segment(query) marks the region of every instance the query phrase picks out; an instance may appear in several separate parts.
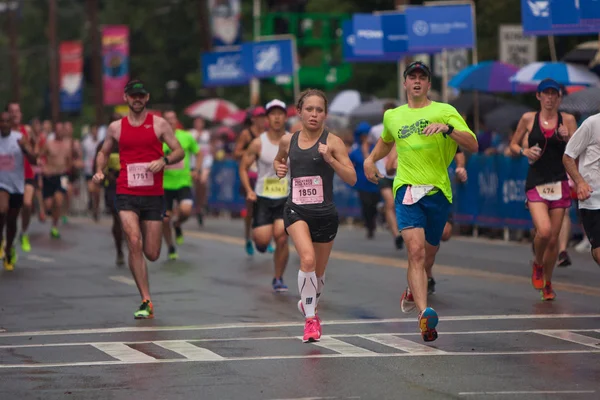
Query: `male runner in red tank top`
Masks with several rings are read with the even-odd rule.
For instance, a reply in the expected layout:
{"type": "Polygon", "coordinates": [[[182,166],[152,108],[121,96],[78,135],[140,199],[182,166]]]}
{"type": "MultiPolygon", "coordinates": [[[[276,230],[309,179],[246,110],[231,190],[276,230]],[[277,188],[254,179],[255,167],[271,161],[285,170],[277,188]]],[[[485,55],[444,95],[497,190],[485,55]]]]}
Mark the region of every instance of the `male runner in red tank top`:
{"type": "MultiPolygon", "coordinates": [[[[30,223],[33,206],[33,199],[35,192],[35,176],[31,165],[26,157],[24,161],[25,181],[25,185],[21,215],[21,231],[20,240],[22,249],[25,253],[31,251],[28,232],[28,228],[30,223]]],[[[21,133],[31,147],[35,147],[32,141],[31,127],[22,124],[22,114],[19,102],[13,102],[8,104],[7,109],[11,117],[12,123],[12,129],[21,133]]]]}
{"type": "Polygon", "coordinates": [[[126,237],[129,251],[129,266],[135,280],[142,299],[142,304],[134,314],[135,319],[154,318],[153,307],[150,296],[147,268],[144,255],[151,261],[157,260],[160,255],[162,235],[162,221],[165,211],[163,184],[163,170],[166,165],[178,162],[184,158],[184,153],[169,123],[162,118],[148,113],[146,106],[150,96],[142,80],[133,79],[125,87],[124,99],[129,107],[129,115],[109,125],[104,143],[97,157],[94,180],[97,184],[104,180],[104,171],[115,141],[119,147],[121,169],[117,180],[116,205],[126,237]],[[163,151],[163,141],[167,144],[172,152],[165,158],[163,151]]]}

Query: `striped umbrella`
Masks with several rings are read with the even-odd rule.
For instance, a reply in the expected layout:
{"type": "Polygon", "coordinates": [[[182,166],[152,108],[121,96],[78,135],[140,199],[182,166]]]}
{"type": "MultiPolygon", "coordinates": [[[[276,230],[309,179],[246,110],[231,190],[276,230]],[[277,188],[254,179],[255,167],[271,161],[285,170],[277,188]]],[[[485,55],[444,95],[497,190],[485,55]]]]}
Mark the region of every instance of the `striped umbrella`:
{"type": "Polygon", "coordinates": [[[514,65],[496,61],[484,61],[477,64],[469,66],[461,71],[449,81],[448,85],[455,88],[463,91],[470,90],[493,93],[498,93],[502,92],[509,93],[515,93],[535,91],[536,87],[531,85],[525,85],[510,81],[510,78],[518,72],[519,68],[514,65]]]}
{"type": "Polygon", "coordinates": [[[514,82],[526,84],[536,84],[544,79],[549,78],[553,79],[559,83],[565,85],[573,85],[596,86],[600,86],[600,77],[584,67],[577,65],[559,62],[534,62],[520,69],[511,79],[514,82]]]}
{"type": "Polygon", "coordinates": [[[572,113],[589,114],[600,112],[600,87],[593,87],[568,95],[562,101],[559,110],[572,113]]]}
{"type": "Polygon", "coordinates": [[[236,105],[228,101],[221,99],[215,98],[213,99],[202,100],[192,104],[185,109],[185,114],[193,118],[203,118],[203,119],[215,122],[220,122],[227,117],[239,110],[236,105]]]}

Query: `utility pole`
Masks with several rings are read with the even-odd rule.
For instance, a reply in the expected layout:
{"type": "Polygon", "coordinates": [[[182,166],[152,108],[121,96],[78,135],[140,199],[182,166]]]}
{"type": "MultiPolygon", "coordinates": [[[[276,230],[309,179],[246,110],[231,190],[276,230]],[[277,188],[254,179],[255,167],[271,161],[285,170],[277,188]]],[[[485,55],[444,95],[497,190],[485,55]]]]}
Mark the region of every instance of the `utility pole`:
{"type": "Polygon", "coordinates": [[[49,0],[49,19],[48,24],[49,46],[49,71],[50,91],[51,115],[53,124],[57,123],[59,119],[59,84],[57,54],[57,38],[56,23],[57,13],[56,0],[49,0]]]}
{"type": "Polygon", "coordinates": [[[99,126],[104,124],[103,84],[102,79],[102,63],[100,42],[98,20],[98,0],[87,0],[87,7],[89,23],[89,34],[91,43],[92,78],[92,82],[94,93],[95,115],[95,123],[99,126]]]}
{"type": "Polygon", "coordinates": [[[12,89],[12,101],[19,102],[20,100],[20,81],[18,64],[19,66],[19,58],[17,42],[17,21],[16,10],[19,4],[15,2],[7,2],[8,31],[10,52],[10,65],[12,89]]]}
{"type": "MultiPolygon", "coordinates": [[[[197,0],[198,10],[198,18],[199,30],[200,38],[201,52],[210,52],[212,49],[212,40],[211,23],[209,13],[209,5],[208,0],[197,0]]],[[[210,88],[209,92],[212,97],[216,97],[216,88],[210,88]]]]}

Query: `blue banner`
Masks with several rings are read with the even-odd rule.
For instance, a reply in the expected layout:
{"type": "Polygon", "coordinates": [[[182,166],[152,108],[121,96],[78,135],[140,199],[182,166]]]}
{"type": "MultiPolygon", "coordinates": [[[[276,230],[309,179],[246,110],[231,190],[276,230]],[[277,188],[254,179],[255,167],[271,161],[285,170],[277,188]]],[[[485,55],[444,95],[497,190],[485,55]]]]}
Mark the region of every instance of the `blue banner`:
{"type": "Polygon", "coordinates": [[[347,20],[342,22],[342,35],[343,40],[342,49],[343,60],[346,62],[360,63],[358,62],[397,62],[400,57],[397,55],[392,54],[390,55],[386,54],[382,55],[357,55],[354,49],[355,45],[356,37],[354,33],[353,24],[353,20],[347,20]]]}
{"type": "Polygon", "coordinates": [[[581,18],[580,22],[583,24],[590,24],[600,26],[600,0],[579,0],[579,4],[580,8],[581,18]]]}
{"type": "Polygon", "coordinates": [[[470,48],[474,47],[475,41],[475,32],[473,24],[473,11],[471,5],[450,5],[448,6],[433,6],[411,7],[406,7],[406,28],[408,36],[408,50],[413,53],[418,52],[436,52],[443,49],[464,48],[470,48]]]}
{"type": "Polygon", "coordinates": [[[381,56],[384,52],[383,42],[384,36],[381,24],[381,19],[379,15],[365,14],[354,14],[352,20],[354,31],[355,40],[354,45],[354,54],[361,55],[381,56]]]}
{"type": "Polygon", "coordinates": [[[381,23],[381,27],[384,33],[383,46],[385,54],[395,55],[400,57],[408,52],[408,38],[406,26],[406,15],[402,13],[394,13],[392,14],[384,14],[380,15],[381,23]]]}
{"type": "Polygon", "coordinates": [[[244,43],[242,46],[242,54],[244,70],[250,75],[257,78],[264,78],[273,77],[279,75],[294,75],[294,63],[295,57],[292,40],[278,40],[244,43]]]}
{"type": "Polygon", "coordinates": [[[594,19],[599,12],[597,8],[600,7],[600,3],[596,0],[521,0],[521,10],[523,29],[525,35],[567,35],[593,33],[600,32],[600,21],[594,19]],[[588,14],[582,14],[585,10],[589,10],[588,14]],[[582,19],[582,15],[586,15],[585,20],[582,19]],[[576,7],[579,3],[580,7],[576,7]]]}
{"type": "Polygon", "coordinates": [[[218,86],[228,86],[243,85],[247,83],[250,78],[246,72],[242,60],[242,52],[241,51],[228,51],[203,53],[201,57],[202,74],[203,86],[207,87],[218,86]]]}

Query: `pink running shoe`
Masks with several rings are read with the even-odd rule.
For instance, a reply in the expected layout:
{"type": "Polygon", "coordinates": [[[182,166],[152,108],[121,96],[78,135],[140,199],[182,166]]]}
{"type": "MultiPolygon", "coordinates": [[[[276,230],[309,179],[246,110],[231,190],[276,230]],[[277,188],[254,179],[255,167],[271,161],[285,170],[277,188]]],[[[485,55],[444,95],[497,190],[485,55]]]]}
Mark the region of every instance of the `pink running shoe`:
{"type": "Polygon", "coordinates": [[[316,318],[308,318],[305,320],[305,324],[303,340],[304,343],[312,342],[316,342],[320,340],[321,335],[321,331],[320,324],[319,320],[315,317],[316,318]]]}

